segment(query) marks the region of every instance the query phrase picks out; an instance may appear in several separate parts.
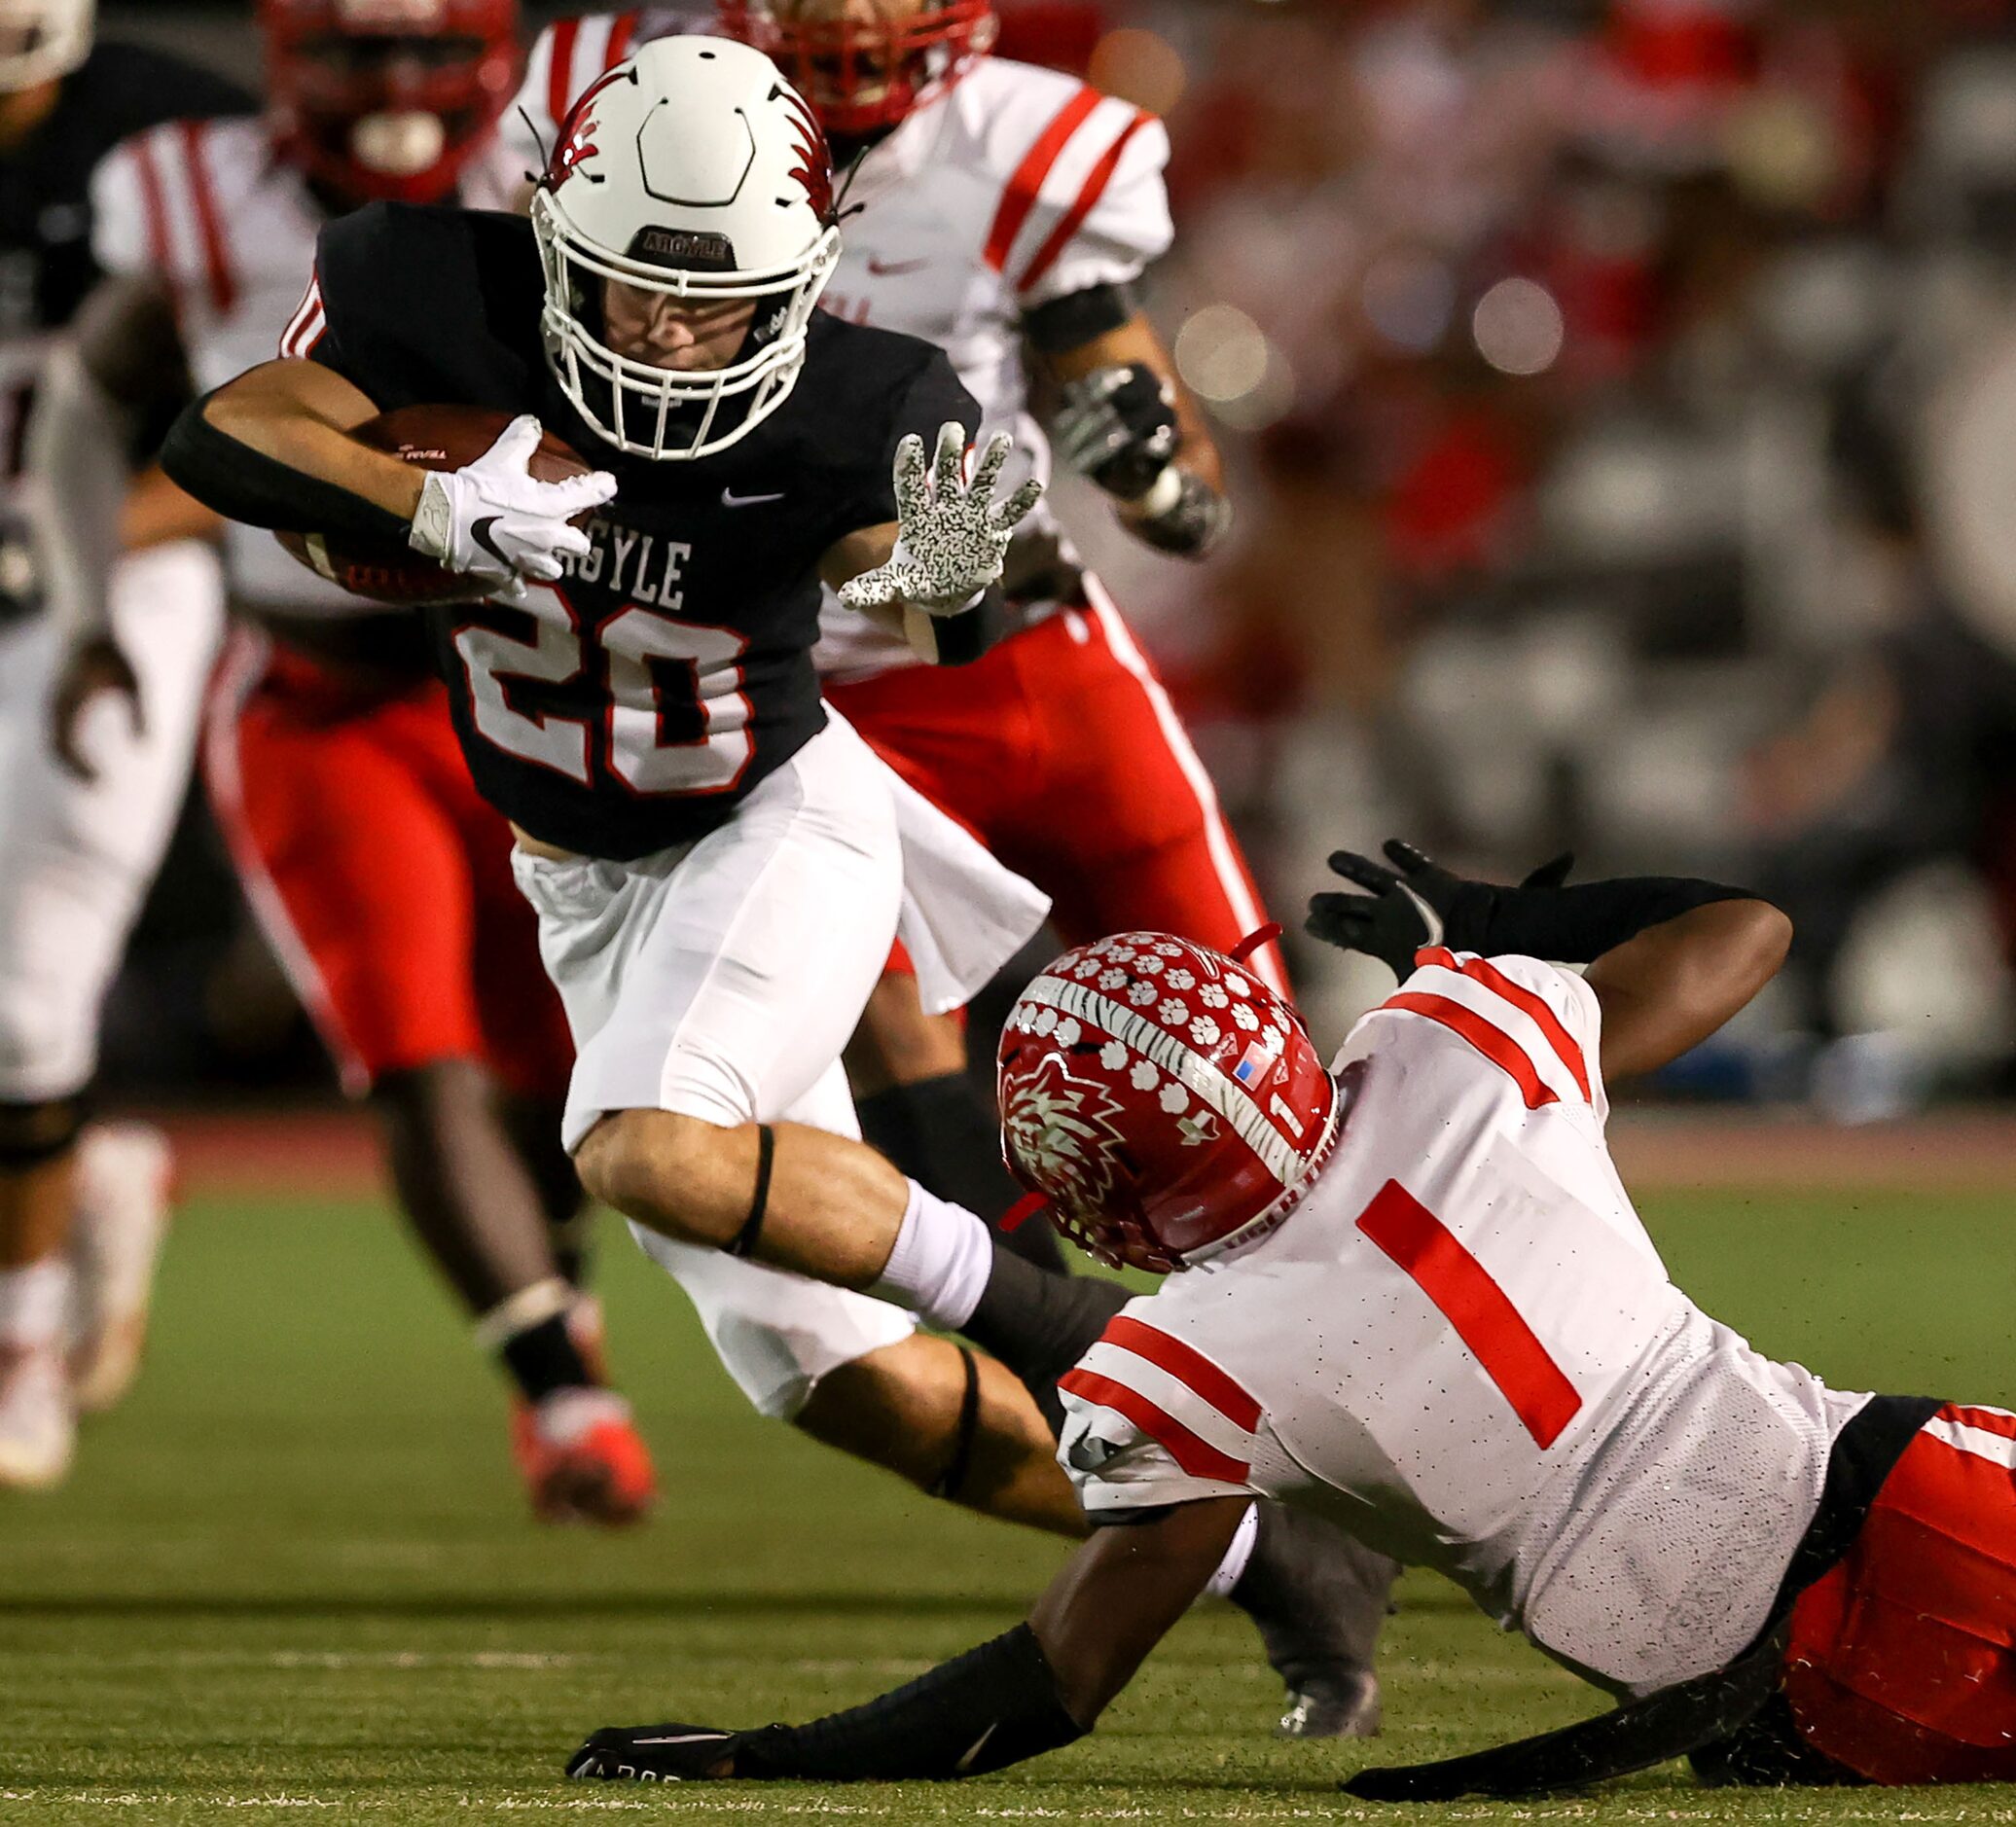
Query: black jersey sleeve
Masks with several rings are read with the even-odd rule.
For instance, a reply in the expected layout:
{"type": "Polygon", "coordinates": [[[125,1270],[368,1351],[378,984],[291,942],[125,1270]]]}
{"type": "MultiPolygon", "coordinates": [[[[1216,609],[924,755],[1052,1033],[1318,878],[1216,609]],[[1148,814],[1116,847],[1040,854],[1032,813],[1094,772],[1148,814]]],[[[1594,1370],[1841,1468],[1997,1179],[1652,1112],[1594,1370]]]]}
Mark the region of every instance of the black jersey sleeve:
{"type": "Polygon", "coordinates": [[[862,529],[894,521],[898,516],[892,476],[896,450],[904,436],[915,434],[922,440],[927,455],[934,448],[939,427],[950,419],[963,425],[969,444],[977,435],[982,415],[978,404],[959,379],[942,349],[918,344],[924,354],[900,386],[892,389],[879,439],[863,437],[848,487],[837,502],[833,536],[836,540],[862,529]]]}
{"type": "Polygon", "coordinates": [[[541,294],[537,252],[528,222],[496,212],[374,203],[324,226],[318,238],[313,295],[303,308],[319,314],[319,334],[301,338],[300,352],[345,376],[383,412],[417,404],[516,405],[528,397],[541,294]],[[520,326],[524,334],[508,340],[498,333],[500,323],[520,326]]]}
{"type": "Polygon", "coordinates": [[[319,329],[303,353],[349,380],[384,411],[414,402],[414,336],[402,333],[398,308],[412,287],[394,263],[414,251],[402,247],[396,220],[384,205],[375,203],[326,224],[318,235],[312,296],[304,308],[320,313],[319,329]],[[386,292],[400,294],[387,309],[386,292]]]}

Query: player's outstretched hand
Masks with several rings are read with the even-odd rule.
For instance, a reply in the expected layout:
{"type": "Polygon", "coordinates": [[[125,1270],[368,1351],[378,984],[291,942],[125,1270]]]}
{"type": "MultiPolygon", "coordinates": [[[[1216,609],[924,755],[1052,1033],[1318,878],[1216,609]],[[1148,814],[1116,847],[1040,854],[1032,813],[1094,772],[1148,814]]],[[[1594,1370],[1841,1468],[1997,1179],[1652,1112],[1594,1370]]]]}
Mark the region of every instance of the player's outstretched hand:
{"type": "MultiPolygon", "coordinates": [[[[1487,928],[1496,899],[1504,890],[1497,885],[1459,878],[1403,841],[1389,840],[1382,846],[1391,868],[1355,852],[1338,850],[1327,859],[1330,870],[1367,892],[1313,895],[1305,929],[1322,942],[1379,958],[1403,979],[1413,972],[1416,953],[1422,948],[1448,944],[1453,949],[1467,950],[1487,928]]],[[[1519,885],[1520,889],[1560,888],[1573,863],[1566,854],[1532,872],[1519,885]]]]}
{"type": "Polygon", "coordinates": [[[1031,478],[999,503],[992,496],[1013,444],[1005,433],[996,433],[989,442],[969,484],[964,480],[964,431],[956,421],[947,421],[939,431],[934,461],[927,474],[921,439],[913,433],[900,442],[893,468],[900,533],[890,559],[842,584],[838,594],[844,604],[858,611],[902,602],[937,618],[958,614],[980,592],[998,581],[1011,535],[1042,495],[1042,484],[1031,478]]]}
{"type": "Polygon", "coordinates": [[[414,550],[453,570],[494,585],[507,600],[523,595],[524,580],[549,584],[562,576],[562,558],[586,556],[591,549],[588,534],[570,523],[574,518],[612,499],[618,489],[614,476],[599,471],[554,484],[532,477],[528,467],[544,434],[537,418],[528,414],[515,419],[482,457],[455,472],[428,474],[408,540],[414,550]]]}
{"type": "Polygon", "coordinates": [[[734,1753],[746,1735],[701,1726],[671,1723],[632,1728],[606,1727],[594,1732],[569,1758],[565,1773],[573,1779],[666,1781],[703,1780],[734,1775],[734,1753]]]}

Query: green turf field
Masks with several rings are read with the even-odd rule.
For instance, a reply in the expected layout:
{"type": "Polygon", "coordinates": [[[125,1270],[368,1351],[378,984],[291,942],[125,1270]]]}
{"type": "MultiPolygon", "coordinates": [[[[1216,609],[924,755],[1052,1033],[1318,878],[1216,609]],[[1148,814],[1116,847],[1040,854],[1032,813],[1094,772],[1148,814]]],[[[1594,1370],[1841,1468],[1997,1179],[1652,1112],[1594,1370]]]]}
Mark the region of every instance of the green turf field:
{"type": "MultiPolygon", "coordinates": [[[[1271,1741],[1277,1694],[1238,1615],[1214,1608],[1185,1624],[1092,1739],[1029,1768],[960,1786],[836,1790],[731,1785],[666,1791],[563,1784],[558,1764],[586,1727],[671,1716],[740,1725],[857,1701],[1010,1624],[1059,1555],[1048,1541],[963,1519],[749,1417],[702,1351],[683,1302],[611,1228],[604,1251],[616,1351],[659,1456],[667,1500],[652,1526],[620,1539],[540,1529],[527,1522],[506,1459],[499,1391],[389,1224],[371,1208],[300,1200],[207,1202],[188,1211],[166,1260],[152,1364],[127,1408],[90,1430],[77,1476],[59,1494],[0,1501],[0,1819],[39,1823],[296,1821],[331,1814],[424,1823],[652,1810],[756,1822],[828,1814],[892,1820],[1286,1820],[1367,1817],[1333,1788],[1361,1752],[1271,1741]]],[[[1769,1350],[1802,1357],[1840,1383],[2010,1402],[2016,1376],[2007,1348],[2016,1227],[2006,1199],[1717,1197],[1651,1200],[1653,1224],[1682,1282],[1769,1350]]],[[[1471,1614],[1451,1587],[1414,1581],[1388,1637],[1386,1755],[1417,1759],[1569,1719],[1595,1703],[1566,1677],[1471,1614]]],[[[1584,1804],[1425,1810],[1393,1818],[2012,1820],[2016,1790],[1720,1798],[1666,1772],[1584,1804]]]]}

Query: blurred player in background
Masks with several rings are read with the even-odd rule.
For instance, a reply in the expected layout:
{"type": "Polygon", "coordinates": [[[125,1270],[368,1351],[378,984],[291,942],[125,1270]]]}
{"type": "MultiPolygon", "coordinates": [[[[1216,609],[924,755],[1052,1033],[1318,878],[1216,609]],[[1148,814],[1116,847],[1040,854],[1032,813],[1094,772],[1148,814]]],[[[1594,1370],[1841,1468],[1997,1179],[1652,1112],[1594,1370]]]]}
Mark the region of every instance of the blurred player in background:
{"type": "Polygon", "coordinates": [[[201,687],[211,666],[224,619],[219,566],[205,546],[169,535],[103,576],[90,605],[50,541],[55,502],[23,475],[31,402],[64,362],[59,336],[97,277],[90,172],[118,140],[175,115],[241,110],[249,98],[220,78],[149,50],[94,43],[91,0],[0,0],[0,1487],[40,1487],[61,1480],[73,1455],[76,1407],[105,1407],[122,1393],[137,1366],[154,1260],[166,1211],[169,1165],[162,1138],[139,1126],[86,1126],[101,1005],[183,800],[201,687]],[[65,634],[87,611],[117,625],[142,675],[124,706],[94,706],[64,759],[49,746],[51,699],[65,634]]]}
{"type": "MultiPolygon", "coordinates": [[[[834,146],[848,213],[844,247],[822,306],[851,321],[901,330],[939,343],[985,411],[985,430],[1010,429],[1031,472],[1048,479],[1052,450],[1036,415],[1038,395],[1060,456],[1110,495],[1122,523],[1154,548],[1200,558],[1230,519],[1212,440],[1132,288],[1172,234],[1162,174],[1170,147],[1162,123],[1063,74],[990,55],[998,23],[986,0],[723,0],[719,13],[665,8],[570,19],[549,27],[534,47],[521,102],[505,125],[550,142],[567,105],[632,43],[669,30],[724,31],[771,54],[810,101],[834,146]]],[[[1024,523],[1004,581],[1011,632],[979,663],[945,675],[920,666],[902,642],[829,602],[818,659],[825,694],[901,774],[1052,896],[1057,928],[1072,941],[1127,925],[1167,927],[1227,949],[1263,923],[1256,893],[1209,781],[1149,663],[1046,504],[1024,523]]],[[[865,1136],[945,1197],[994,1213],[1014,1195],[996,1165],[992,1119],[969,1088],[957,1021],[924,1016],[912,978],[899,968],[880,985],[848,1057],[865,1136]]],[[[1061,1261],[1047,1232],[1028,1226],[1017,1240],[1053,1265],[1061,1261]]],[[[1279,954],[1270,946],[1255,968],[1280,986],[1279,954]]]]}
{"type": "MultiPolygon", "coordinates": [[[[572,1054],[561,1010],[538,962],[535,919],[511,881],[509,830],[470,782],[417,619],[348,595],[289,559],[266,533],[233,526],[226,533],[233,599],[250,627],[234,638],[210,713],[205,761],[212,799],[253,907],[353,1095],[369,1095],[379,1116],[394,1182],[409,1221],[517,1388],[513,1449],[540,1517],[620,1523],[640,1517],[653,1496],[653,1471],[625,1401],[603,1384],[594,1304],[580,1292],[582,1196],[556,1136],[572,1054]]],[[[120,510],[105,457],[130,427],[155,419],[190,376],[204,389],[265,359],[289,326],[322,222],[373,198],[506,206],[523,174],[494,130],[519,70],[516,0],[262,0],[270,105],[199,130],[175,122],[123,145],[96,177],[97,256],[111,275],[83,316],[83,373],[50,407],[53,482],[71,500],[98,505],[94,526],[73,516],[88,565],[121,536],[129,546],[220,522],[149,468],[120,510]]],[[[79,688],[133,689],[117,646],[104,629],[78,653],[79,688]]]]}

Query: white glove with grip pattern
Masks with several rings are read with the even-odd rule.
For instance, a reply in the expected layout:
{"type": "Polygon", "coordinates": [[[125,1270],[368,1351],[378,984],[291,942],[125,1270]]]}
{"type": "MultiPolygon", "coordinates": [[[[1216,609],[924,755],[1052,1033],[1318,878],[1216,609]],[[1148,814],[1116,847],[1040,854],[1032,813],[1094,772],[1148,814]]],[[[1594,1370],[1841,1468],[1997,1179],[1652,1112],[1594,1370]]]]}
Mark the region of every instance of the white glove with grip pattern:
{"type": "Polygon", "coordinates": [[[927,475],[921,439],[913,433],[900,442],[893,466],[899,534],[891,558],[841,585],[838,594],[844,605],[858,610],[900,602],[936,618],[958,614],[980,592],[999,580],[1005,554],[1015,528],[1033,508],[1043,492],[1041,482],[1028,479],[1001,503],[993,500],[993,490],[1013,445],[1005,432],[991,437],[969,484],[963,479],[964,430],[956,421],[948,421],[940,427],[932,472],[927,475]]]}
{"type": "Polygon", "coordinates": [[[528,413],[514,420],[482,457],[454,472],[429,472],[408,539],[413,549],[451,570],[499,587],[498,593],[509,599],[523,594],[523,580],[551,584],[563,574],[562,557],[587,555],[591,548],[588,533],[570,523],[573,518],[611,499],[617,491],[616,479],[604,471],[551,484],[530,475],[528,466],[544,436],[538,419],[528,413]]]}

